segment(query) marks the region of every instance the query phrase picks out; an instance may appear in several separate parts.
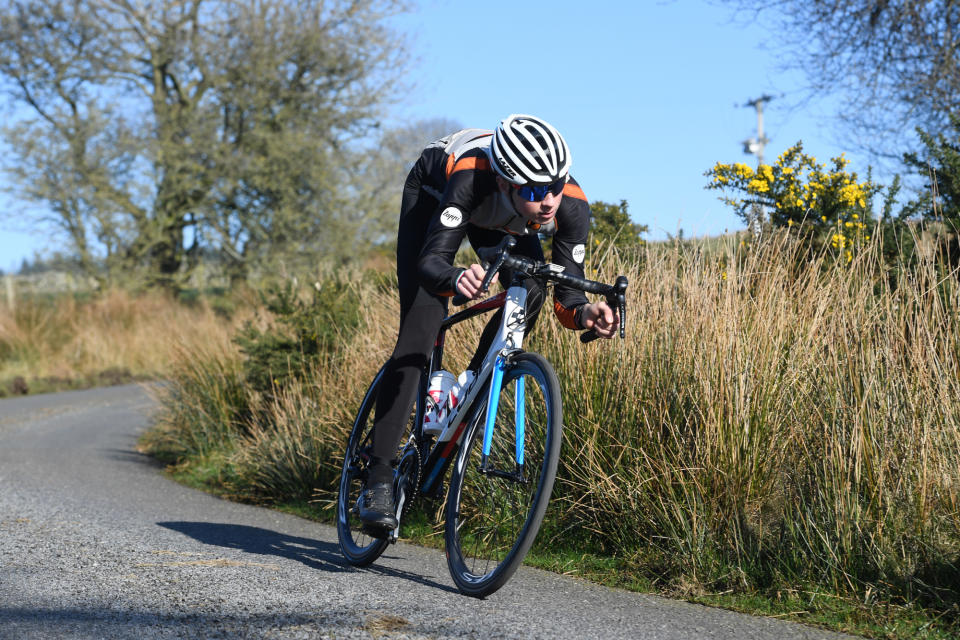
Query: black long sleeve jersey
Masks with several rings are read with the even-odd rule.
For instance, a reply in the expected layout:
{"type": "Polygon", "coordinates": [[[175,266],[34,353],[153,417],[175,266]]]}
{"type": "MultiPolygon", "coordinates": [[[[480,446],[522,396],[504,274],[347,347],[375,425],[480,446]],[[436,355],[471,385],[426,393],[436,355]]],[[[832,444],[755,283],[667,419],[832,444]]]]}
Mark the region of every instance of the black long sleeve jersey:
{"type": "MultiPolygon", "coordinates": [[[[590,221],[590,211],[586,196],[571,175],[564,188],[561,203],[553,220],[545,226],[526,222],[515,210],[508,196],[500,192],[486,150],[489,146],[491,131],[479,129],[466,129],[447,136],[429,145],[423,152],[426,172],[420,187],[440,201],[430,222],[418,264],[421,283],[427,290],[440,295],[454,295],[456,280],[464,269],[453,266],[454,258],[470,225],[522,236],[540,234],[553,237],[552,262],[563,267],[569,274],[584,277],[583,266],[590,221]]],[[[557,285],[554,290],[554,310],[563,327],[579,329],[579,308],[588,301],[582,291],[557,285]]]]}

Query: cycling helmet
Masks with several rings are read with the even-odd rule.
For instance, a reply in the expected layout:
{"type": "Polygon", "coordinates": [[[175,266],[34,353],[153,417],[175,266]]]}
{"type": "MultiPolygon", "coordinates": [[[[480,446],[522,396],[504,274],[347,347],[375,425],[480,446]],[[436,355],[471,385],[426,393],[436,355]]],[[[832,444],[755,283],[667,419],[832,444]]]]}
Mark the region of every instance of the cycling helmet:
{"type": "Polygon", "coordinates": [[[563,138],[555,128],[546,122],[533,116],[520,114],[513,114],[504,119],[495,131],[490,144],[489,153],[494,170],[506,180],[516,185],[539,184],[550,184],[567,176],[571,162],[569,150],[563,138]]]}

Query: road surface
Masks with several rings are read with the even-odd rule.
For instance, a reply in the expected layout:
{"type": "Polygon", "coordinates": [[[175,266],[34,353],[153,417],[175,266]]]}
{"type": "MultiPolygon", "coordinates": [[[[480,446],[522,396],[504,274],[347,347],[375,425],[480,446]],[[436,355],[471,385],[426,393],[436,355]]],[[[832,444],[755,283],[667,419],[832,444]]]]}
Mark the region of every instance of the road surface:
{"type": "Polygon", "coordinates": [[[135,450],[138,435],[149,425],[154,403],[140,386],[121,387],[0,400],[0,638],[277,638],[594,638],[665,639],[716,638],[824,639],[845,637],[796,624],[601,587],[543,571],[522,568],[504,588],[482,602],[459,595],[451,584],[443,553],[400,543],[389,548],[378,564],[363,570],[346,565],[339,554],[334,528],[266,509],[232,503],[174,483],[162,474],[160,466],[135,450]]]}

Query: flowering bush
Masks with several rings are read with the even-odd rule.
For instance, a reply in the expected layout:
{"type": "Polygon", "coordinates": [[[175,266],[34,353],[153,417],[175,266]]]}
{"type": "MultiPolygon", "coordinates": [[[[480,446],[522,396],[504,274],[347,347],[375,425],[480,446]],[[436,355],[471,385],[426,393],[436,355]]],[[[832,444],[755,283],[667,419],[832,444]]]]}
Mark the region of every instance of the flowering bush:
{"type": "Polygon", "coordinates": [[[800,141],[779,156],[773,165],[762,164],[755,170],[743,163],[726,164],[718,163],[704,175],[713,178],[706,188],[725,191],[722,201],[734,208],[747,223],[755,207],[762,207],[770,224],[776,227],[787,227],[828,244],[849,262],[856,246],[869,239],[869,224],[872,220],[870,201],[880,188],[869,180],[860,183],[856,174],[845,171],[849,161],[842,156],[831,159],[832,168],[828,169],[803,151],[800,141]],[[735,192],[738,197],[728,197],[730,191],[735,192]]]}

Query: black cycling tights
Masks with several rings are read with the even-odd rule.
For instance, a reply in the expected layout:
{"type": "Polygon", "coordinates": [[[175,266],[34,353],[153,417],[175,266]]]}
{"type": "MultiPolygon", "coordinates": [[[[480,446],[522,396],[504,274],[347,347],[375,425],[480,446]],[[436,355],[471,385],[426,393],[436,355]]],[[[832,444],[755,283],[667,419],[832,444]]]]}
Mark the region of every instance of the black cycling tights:
{"type": "MultiPolygon", "coordinates": [[[[418,388],[420,375],[427,367],[437,334],[447,310],[447,299],[429,292],[419,285],[417,263],[431,216],[437,205],[437,201],[421,190],[415,165],[405,185],[402,210],[398,232],[397,265],[401,312],[399,332],[395,348],[386,365],[376,401],[372,454],[374,458],[369,482],[386,482],[391,480],[400,441],[409,418],[418,388]]],[[[495,337],[502,313],[502,308],[489,321],[482,335],[478,349],[470,364],[470,369],[478,369],[487,350],[495,337]]],[[[528,280],[527,333],[533,328],[545,297],[538,284],[528,280]]],[[[503,232],[468,227],[468,237],[473,247],[496,246],[503,237],[503,232]]],[[[537,236],[520,237],[515,253],[543,261],[543,254],[537,236]]],[[[500,273],[505,285],[509,283],[509,273],[500,273]]]]}

